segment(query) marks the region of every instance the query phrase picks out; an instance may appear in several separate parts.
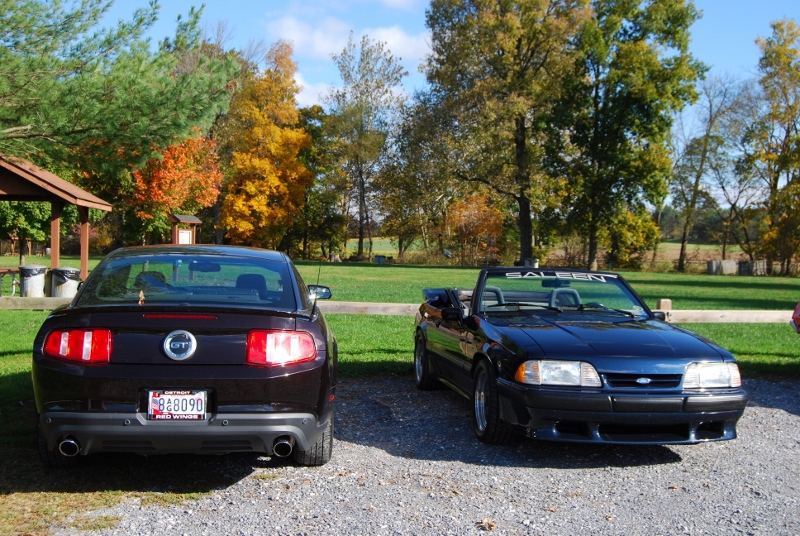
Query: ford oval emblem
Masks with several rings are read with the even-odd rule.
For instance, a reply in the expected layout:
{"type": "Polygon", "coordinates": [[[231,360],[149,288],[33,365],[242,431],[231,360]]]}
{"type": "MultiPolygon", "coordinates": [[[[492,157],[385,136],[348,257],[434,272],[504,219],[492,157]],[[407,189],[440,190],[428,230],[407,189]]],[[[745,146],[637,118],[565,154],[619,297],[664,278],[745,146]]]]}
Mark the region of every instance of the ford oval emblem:
{"type": "Polygon", "coordinates": [[[168,357],[174,360],[184,360],[190,358],[194,353],[197,347],[197,343],[195,337],[187,331],[181,330],[176,330],[167,335],[163,344],[163,348],[168,357]]]}
{"type": "Polygon", "coordinates": [[[646,385],[650,383],[651,381],[651,379],[646,377],[641,377],[636,380],[636,383],[642,385],[646,385]]]}

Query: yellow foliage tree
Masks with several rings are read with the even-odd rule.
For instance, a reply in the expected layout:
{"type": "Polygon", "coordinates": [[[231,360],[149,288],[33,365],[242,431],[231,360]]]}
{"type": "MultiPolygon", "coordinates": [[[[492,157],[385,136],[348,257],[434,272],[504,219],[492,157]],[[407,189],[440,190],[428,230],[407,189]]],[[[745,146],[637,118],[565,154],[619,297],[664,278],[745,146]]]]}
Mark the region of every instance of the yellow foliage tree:
{"type": "Polygon", "coordinates": [[[452,203],[450,209],[450,223],[457,242],[459,259],[462,265],[475,265],[485,261],[497,253],[496,240],[502,231],[503,221],[503,214],[485,193],[472,193],[467,198],[452,203]]]}
{"type": "Polygon", "coordinates": [[[295,101],[298,88],[293,78],[297,68],[291,57],[293,50],[291,44],[281,40],[273,45],[267,55],[267,68],[244,82],[241,90],[233,97],[225,130],[230,158],[229,167],[232,177],[227,186],[221,210],[220,225],[227,230],[227,235],[234,243],[275,248],[279,243],[303,208],[306,190],[313,185],[313,176],[298,158],[298,153],[311,144],[311,137],[302,129],[296,127],[300,118],[295,101]]]}

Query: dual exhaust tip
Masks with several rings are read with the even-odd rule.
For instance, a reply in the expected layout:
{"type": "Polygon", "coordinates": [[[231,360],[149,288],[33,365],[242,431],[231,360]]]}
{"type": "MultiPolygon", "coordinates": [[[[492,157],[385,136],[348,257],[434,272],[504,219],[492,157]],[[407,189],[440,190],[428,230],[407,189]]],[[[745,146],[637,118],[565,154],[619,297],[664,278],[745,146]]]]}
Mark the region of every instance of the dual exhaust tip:
{"type": "Polygon", "coordinates": [[[294,448],[295,444],[295,439],[290,436],[287,435],[283,436],[278,436],[273,443],[272,449],[275,456],[283,458],[289,456],[292,452],[294,448]]]}
{"type": "Polygon", "coordinates": [[[66,457],[74,457],[80,453],[81,448],[77,440],[68,437],[62,440],[58,445],[58,449],[61,454],[66,457]]]}
{"type": "MultiPolygon", "coordinates": [[[[292,436],[284,435],[275,439],[272,448],[274,455],[281,458],[290,456],[295,446],[295,440],[292,436]]],[[[80,444],[74,438],[67,437],[58,444],[58,450],[64,457],[73,457],[79,454],[81,450],[80,444]]]]}

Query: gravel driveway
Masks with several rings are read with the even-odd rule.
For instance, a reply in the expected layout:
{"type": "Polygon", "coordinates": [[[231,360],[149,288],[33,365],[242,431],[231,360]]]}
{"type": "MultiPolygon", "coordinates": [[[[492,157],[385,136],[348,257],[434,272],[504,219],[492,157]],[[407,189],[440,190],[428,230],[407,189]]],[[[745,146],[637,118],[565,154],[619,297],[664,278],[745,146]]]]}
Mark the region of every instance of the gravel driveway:
{"type": "Polygon", "coordinates": [[[562,444],[520,439],[509,446],[491,447],[480,444],[471,433],[469,402],[447,389],[431,392],[417,392],[410,377],[343,381],[339,386],[333,461],[321,468],[302,468],[261,457],[236,455],[208,458],[201,467],[230,476],[229,483],[198,500],[177,506],[143,505],[135,498],[107,510],[75,515],[110,515],[122,518],[115,528],[85,534],[125,535],[224,534],[392,535],[397,534],[609,534],[644,535],[671,534],[800,534],[800,382],[745,381],[751,401],[740,424],[738,440],[692,446],[599,446],[562,444]]]}

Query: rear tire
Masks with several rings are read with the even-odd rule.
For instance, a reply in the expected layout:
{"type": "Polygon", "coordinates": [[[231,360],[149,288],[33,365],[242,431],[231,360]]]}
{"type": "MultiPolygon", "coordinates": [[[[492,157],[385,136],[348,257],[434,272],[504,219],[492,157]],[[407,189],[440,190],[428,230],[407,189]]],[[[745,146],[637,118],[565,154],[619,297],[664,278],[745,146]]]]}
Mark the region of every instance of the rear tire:
{"type": "Polygon", "coordinates": [[[473,425],[474,431],[479,440],[488,444],[506,444],[510,442],[514,434],[500,419],[499,410],[499,397],[497,391],[497,377],[492,365],[486,358],[478,363],[474,376],[472,401],[473,405],[473,425]]]}
{"type": "Polygon", "coordinates": [[[295,449],[294,454],[294,460],[297,464],[305,466],[321,466],[330,461],[332,453],[334,424],[333,426],[333,414],[331,413],[328,423],[322,434],[314,445],[307,451],[295,449]]]}
{"type": "Polygon", "coordinates": [[[57,445],[54,450],[48,449],[47,442],[37,422],[36,430],[37,442],[37,447],[40,458],[45,467],[52,469],[63,469],[73,467],[78,464],[80,460],[80,456],[64,456],[58,449],[57,445]]]}
{"type": "Polygon", "coordinates": [[[436,389],[439,385],[438,379],[431,371],[431,367],[430,358],[426,346],[426,339],[422,333],[418,331],[415,337],[414,361],[415,382],[419,390],[431,390],[436,389]]]}

